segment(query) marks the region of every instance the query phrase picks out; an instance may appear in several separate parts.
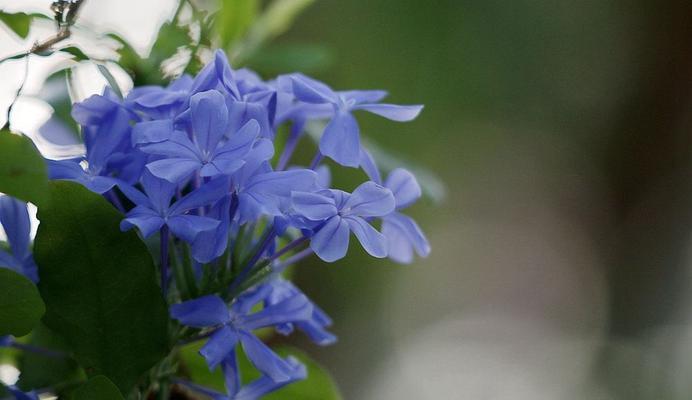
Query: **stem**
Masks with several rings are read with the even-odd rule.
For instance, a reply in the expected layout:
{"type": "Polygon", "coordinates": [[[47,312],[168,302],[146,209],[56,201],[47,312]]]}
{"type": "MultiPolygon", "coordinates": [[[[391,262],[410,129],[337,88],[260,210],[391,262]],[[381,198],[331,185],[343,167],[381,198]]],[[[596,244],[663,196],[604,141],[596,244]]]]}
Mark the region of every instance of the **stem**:
{"type": "Polygon", "coordinates": [[[160,232],[160,248],[161,252],[160,254],[161,276],[161,286],[164,298],[166,298],[168,290],[169,270],[168,250],[169,244],[169,229],[167,225],[162,225],[160,232]]]}
{"type": "Polygon", "coordinates": [[[304,122],[296,122],[291,128],[290,133],[276,167],[276,171],[281,171],[285,169],[292,156],[294,152],[300,137],[300,134],[305,124],[304,122]]]}
{"type": "Polygon", "coordinates": [[[254,253],[249,261],[245,265],[241,271],[234,279],[228,291],[231,292],[241,283],[256,264],[257,262],[266,251],[277,235],[276,230],[272,227],[267,230],[261,243],[258,247],[258,250],[254,253]]]}
{"type": "Polygon", "coordinates": [[[304,236],[294,240],[278,251],[269,258],[269,261],[273,261],[279,258],[288,252],[294,249],[303,243],[308,239],[306,236],[304,236]]]}
{"type": "Polygon", "coordinates": [[[276,273],[280,273],[284,270],[289,266],[297,263],[308,257],[313,254],[313,250],[309,247],[308,247],[290,257],[283,262],[279,262],[274,265],[274,270],[276,273]]]}
{"type": "Polygon", "coordinates": [[[206,338],[209,337],[214,334],[217,330],[218,329],[213,329],[213,330],[188,338],[179,340],[176,345],[184,345],[198,341],[206,338]]]}
{"type": "Polygon", "coordinates": [[[323,158],[323,155],[319,149],[310,164],[309,169],[314,170],[318,167],[323,158]]]}

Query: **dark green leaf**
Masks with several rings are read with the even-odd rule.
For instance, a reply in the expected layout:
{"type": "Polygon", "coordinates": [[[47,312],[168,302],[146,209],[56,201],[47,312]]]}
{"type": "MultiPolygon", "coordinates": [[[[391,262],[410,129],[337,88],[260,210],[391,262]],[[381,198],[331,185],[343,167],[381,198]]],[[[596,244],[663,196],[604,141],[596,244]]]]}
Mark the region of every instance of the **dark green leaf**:
{"type": "Polygon", "coordinates": [[[22,275],[6,268],[0,268],[0,312],[0,336],[11,334],[15,336],[23,336],[29,333],[39,322],[45,310],[45,306],[35,285],[28,279],[22,275]]]}
{"type": "Polygon", "coordinates": [[[0,21],[4,22],[12,31],[22,38],[26,38],[28,34],[32,18],[33,17],[24,13],[8,13],[0,11],[0,21]]]}
{"type": "Polygon", "coordinates": [[[101,197],[76,184],[65,182],[51,182],[48,206],[40,207],[38,216],[41,222],[35,244],[35,255],[41,278],[39,288],[46,303],[45,323],[66,339],[74,351],[76,357],[89,376],[103,374],[112,380],[124,393],[128,393],[144,372],[164,357],[168,348],[166,305],[157,284],[154,266],[144,244],[134,232],[122,233],[119,229],[120,215],[101,197]]]}
{"type": "Polygon", "coordinates": [[[59,51],[67,53],[73,56],[75,61],[82,61],[91,59],[82,51],[82,50],[75,46],[70,46],[63,48],[59,49],[59,51]]]}
{"type": "Polygon", "coordinates": [[[13,134],[6,130],[0,130],[0,192],[37,204],[46,198],[48,192],[47,185],[47,175],[45,162],[29,138],[13,134]]]}
{"type": "Polygon", "coordinates": [[[113,382],[103,375],[98,375],[93,377],[87,382],[75,390],[71,396],[71,400],[124,400],[123,396],[113,382]]]}
{"type": "Polygon", "coordinates": [[[10,60],[13,60],[23,58],[27,56],[27,53],[25,52],[21,52],[23,53],[20,53],[5,57],[5,58],[0,59],[0,63],[10,60]]]}
{"type": "MultiPolygon", "coordinates": [[[[29,351],[22,351],[18,357],[19,369],[22,371],[17,384],[22,390],[29,390],[35,388],[54,387],[60,383],[77,381],[85,379],[84,372],[71,357],[49,357],[29,351]]],[[[72,351],[63,338],[41,323],[32,332],[27,344],[68,354],[72,351]]]]}

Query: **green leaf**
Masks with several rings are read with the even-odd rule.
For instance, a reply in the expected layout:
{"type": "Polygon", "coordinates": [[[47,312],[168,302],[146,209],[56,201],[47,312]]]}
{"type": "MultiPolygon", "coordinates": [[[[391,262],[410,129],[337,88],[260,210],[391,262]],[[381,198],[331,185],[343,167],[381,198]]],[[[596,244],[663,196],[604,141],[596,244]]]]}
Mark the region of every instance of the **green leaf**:
{"type": "Polygon", "coordinates": [[[72,393],[71,400],[124,400],[123,396],[113,382],[103,375],[97,375],[88,380],[89,381],[78,388],[72,393]]]}
{"type": "Polygon", "coordinates": [[[47,206],[39,207],[40,224],[34,248],[41,278],[39,289],[46,303],[45,324],[65,338],[72,348],[77,359],[89,376],[103,374],[112,380],[124,393],[128,393],[142,375],[167,354],[168,344],[166,305],[156,282],[156,274],[152,260],[144,244],[134,232],[122,233],[118,227],[122,216],[101,197],[76,184],[68,182],[50,182],[50,201],[47,206]]]}
{"type": "MultiPolygon", "coordinates": [[[[21,351],[18,357],[18,365],[21,372],[17,385],[23,390],[28,390],[36,388],[55,387],[61,383],[80,381],[86,378],[84,373],[75,360],[69,357],[49,357],[29,351],[21,351]]],[[[42,323],[34,328],[26,344],[68,354],[72,351],[66,341],[42,323]]]]}
{"type": "MultiPolygon", "coordinates": [[[[296,358],[306,366],[308,375],[307,379],[288,385],[281,389],[262,398],[264,399],[277,400],[291,400],[295,399],[308,400],[338,400],[342,398],[332,376],[327,372],[316,362],[302,352],[292,347],[284,346],[273,349],[283,357],[292,356],[296,358]]],[[[220,369],[213,372],[210,372],[203,358],[197,353],[204,343],[203,341],[183,346],[180,353],[183,362],[191,380],[196,383],[224,393],[224,379],[220,369]]],[[[242,382],[246,384],[259,377],[260,373],[254,368],[240,350],[238,358],[242,382]]]]}
{"type": "Polygon", "coordinates": [[[26,38],[29,32],[32,16],[28,15],[24,13],[8,13],[0,11],[0,21],[4,22],[12,31],[22,38],[26,38]]]}
{"type": "Polygon", "coordinates": [[[39,322],[45,311],[45,306],[35,285],[28,279],[22,275],[6,268],[0,268],[0,317],[0,336],[11,334],[18,337],[28,334],[39,322]]]}
{"type": "Polygon", "coordinates": [[[83,61],[88,60],[91,58],[85,54],[82,50],[75,46],[70,46],[63,48],[59,49],[59,51],[67,53],[73,56],[75,61],[83,61]]]}
{"type": "Polygon", "coordinates": [[[13,134],[6,130],[0,130],[0,192],[37,204],[46,199],[48,191],[47,186],[48,182],[45,162],[29,138],[13,134]]]}
{"type": "Polygon", "coordinates": [[[224,49],[243,36],[252,23],[258,12],[260,3],[256,0],[221,0],[219,4],[220,8],[215,17],[214,26],[220,40],[220,47],[224,49]]]}

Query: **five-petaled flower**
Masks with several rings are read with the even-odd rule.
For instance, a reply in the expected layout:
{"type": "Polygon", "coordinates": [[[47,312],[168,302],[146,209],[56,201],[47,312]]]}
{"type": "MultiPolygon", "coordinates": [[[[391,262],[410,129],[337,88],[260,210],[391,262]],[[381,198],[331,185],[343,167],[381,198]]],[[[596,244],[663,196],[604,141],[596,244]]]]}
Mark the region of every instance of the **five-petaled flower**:
{"type": "Polygon", "coordinates": [[[369,223],[366,218],[379,217],[389,214],[395,209],[395,200],[391,191],[373,182],[366,182],[355,189],[352,194],[337,190],[323,190],[316,192],[292,192],[293,207],[297,213],[315,224],[314,233],[310,241],[310,246],[321,259],[328,262],[332,262],[344,257],[348,248],[350,232],[353,232],[365,250],[374,257],[382,258],[387,256],[387,248],[384,236],[369,223]]]}

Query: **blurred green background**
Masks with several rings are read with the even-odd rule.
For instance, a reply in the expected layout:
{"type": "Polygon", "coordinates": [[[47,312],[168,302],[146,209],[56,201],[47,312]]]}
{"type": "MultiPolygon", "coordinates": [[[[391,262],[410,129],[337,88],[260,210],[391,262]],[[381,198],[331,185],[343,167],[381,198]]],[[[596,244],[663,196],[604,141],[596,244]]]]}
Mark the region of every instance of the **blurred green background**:
{"type": "Polygon", "coordinates": [[[298,270],[300,284],[335,318],[340,345],[312,352],[332,369],[348,399],[448,399],[686,399],[692,396],[692,339],[689,286],[692,203],[690,193],[690,79],[692,68],[692,4],[684,1],[504,1],[322,0],[309,9],[278,43],[317,43],[329,47],[335,62],[315,75],[339,88],[386,88],[395,103],[425,103],[426,109],[416,122],[402,125],[362,115],[363,130],[375,142],[435,171],[447,185],[447,198],[441,203],[425,202],[412,209],[432,241],[432,257],[403,267],[357,255],[334,265],[312,264],[298,270]]]}
{"type": "MultiPolygon", "coordinates": [[[[692,113],[692,3],[683,0],[513,1],[317,0],[300,15],[290,30],[246,62],[268,77],[300,69],[340,89],[387,89],[392,103],[425,104],[424,113],[413,123],[399,124],[369,115],[359,115],[362,131],[371,141],[413,164],[427,168],[446,185],[444,199],[425,198],[410,210],[432,241],[433,255],[406,267],[370,258],[354,246],[350,257],[329,266],[312,259],[296,270],[297,283],[333,317],[340,342],[332,347],[301,346],[333,373],[347,399],[509,399],[513,400],[598,399],[689,399],[692,392],[692,298],[689,294],[692,253],[692,113]]],[[[175,4],[162,0],[137,6],[134,1],[86,3],[83,21],[108,27],[103,18],[120,14],[118,29],[128,39],[151,36],[152,24],[170,17],[175,4]],[[135,14],[127,7],[142,7],[135,14]]],[[[365,177],[359,172],[336,173],[335,183],[349,189],[365,177]]],[[[309,161],[313,151],[309,146],[299,157],[309,161]]],[[[0,72],[20,72],[16,62],[0,72]]]]}

